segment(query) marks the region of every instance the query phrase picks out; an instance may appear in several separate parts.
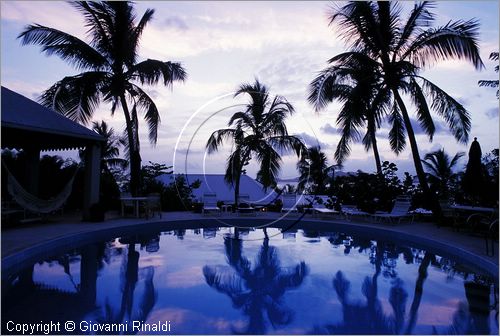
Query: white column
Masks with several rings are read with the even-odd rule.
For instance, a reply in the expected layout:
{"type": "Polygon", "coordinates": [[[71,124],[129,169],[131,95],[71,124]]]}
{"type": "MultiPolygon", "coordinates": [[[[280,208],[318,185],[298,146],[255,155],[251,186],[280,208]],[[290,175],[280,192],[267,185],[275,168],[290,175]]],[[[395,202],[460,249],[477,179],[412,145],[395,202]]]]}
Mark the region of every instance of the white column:
{"type": "Polygon", "coordinates": [[[85,152],[85,165],[84,188],[83,220],[88,219],[89,215],[89,207],[93,204],[99,202],[100,174],[101,176],[100,166],[101,152],[101,148],[99,144],[91,144],[86,147],[85,152]]]}

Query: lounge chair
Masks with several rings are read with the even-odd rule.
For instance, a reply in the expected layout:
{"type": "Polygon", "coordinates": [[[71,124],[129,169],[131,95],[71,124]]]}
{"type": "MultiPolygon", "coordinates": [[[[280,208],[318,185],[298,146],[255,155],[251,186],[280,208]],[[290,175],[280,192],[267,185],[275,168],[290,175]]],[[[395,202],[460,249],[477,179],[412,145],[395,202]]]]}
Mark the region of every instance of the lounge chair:
{"type": "Polygon", "coordinates": [[[342,207],[342,211],[341,211],[347,220],[350,220],[352,216],[359,216],[361,217],[370,216],[371,214],[367,212],[359,210],[356,206],[350,205],[343,205],[342,207]]]}
{"type": "Polygon", "coordinates": [[[147,198],[145,206],[146,210],[146,214],[147,218],[152,217],[154,217],[156,212],[158,214],[160,219],[162,218],[161,205],[161,201],[160,194],[158,193],[152,193],[147,195],[147,198]]]}
{"type": "Polygon", "coordinates": [[[313,203],[312,208],[313,215],[317,214],[330,215],[335,215],[340,214],[340,212],[336,210],[327,208],[325,205],[329,198],[328,196],[322,196],[316,196],[313,203]]]}
{"type": "Polygon", "coordinates": [[[386,220],[392,224],[397,218],[399,224],[403,218],[410,218],[413,223],[413,215],[409,213],[409,209],[411,205],[411,201],[408,199],[396,199],[393,209],[390,213],[376,213],[372,215],[373,218],[382,220],[386,220]]]}
{"type": "Polygon", "coordinates": [[[288,212],[286,213],[293,212],[297,212],[298,214],[298,210],[296,206],[297,203],[295,194],[287,194],[282,196],[282,200],[283,204],[281,211],[282,212],[288,212]]]}
{"type": "Polygon", "coordinates": [[[237,209],[237,210],[238,215],[245,214],[249,214],[255,216],[256,216],[256,209],[253,207],[251,205],[248,194],[240,194],[239,197],[239,203],[237,209]]]}
{"type": "Polygon", "coordinates": [[[221,214],[221,210],[217,205],[217,197],[215,193],[205,193],[203,196],[203,205],[202,212],[203,214],[208,213],[212,211],[216,212],[220,215],[221,214]]]}

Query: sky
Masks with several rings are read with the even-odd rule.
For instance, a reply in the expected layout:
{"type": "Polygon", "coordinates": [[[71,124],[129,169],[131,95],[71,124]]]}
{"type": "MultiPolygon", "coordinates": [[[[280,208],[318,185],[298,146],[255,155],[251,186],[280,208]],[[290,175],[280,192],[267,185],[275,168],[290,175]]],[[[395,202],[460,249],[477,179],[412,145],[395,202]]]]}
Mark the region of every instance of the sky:
{"type": "MultiPolygon", "coordinates": [[[[328,59],[347,50],[335,27],[328,25],[328,16],[332,3],[320,1],[308,2],[297,1],[261,2],[212,2],[138,1],[135,8],[140,17],[147,8],[155,9],[154,18],[146,28],[142,37],[139,58],[180,62],[189,75],[184,83],[174,83],[173,89],[159,85],[144,88],[154,100],[161,114],[161,122],[156,146],[149,145],[146,124],[140,123],[142,164],[149,161],[173,165],[176,173],[224,173],[227,155],[231,147],[229,143],[219,153],[207,155],[205,145],[212,131],[226,127],[230,117],[246,100],[242,98],[234,99],[233,94],[242,83],[251,83],[257,78],[269,88],[272,95],[282,95],[295,107],[295,114],[287,120],[288,133],[300,136],[308,146],[319,145],[326,154],[331,165],[335,163],[333,156],[340,137],[335,121],[341,106],[334,102],[319,113],[307,102],[308,86],[320,70],[326,67],[328,59]]],[[[477,136],[484,154],[499,146],[499,103],[492,88],[479,88],[477,82],[481,79],[499,79],[494,70],[495,63],[488,59],[490,52],[499,50],[499,1],[438,1],[434,10],[437,15],[435,26],[443,25],[452,20],[477,18],[480,23],[480,49],[485,69],[479,72],[466,62],[452,61],[438,63],[423,72],[425,76],[461,102],[471,114],[472,121],[470,140],[477,136]]],[[[21,46],[18,36],[26,25],[36,23],[64,31],[88,41],[82,17],[69,3],[57,1],[1,1],[1,84],[34,100],[50,86],[67,75],[75,75],[77,71],[55,56],[45,56],[37,46],[21,46]]],[[[421,158],[430,151],[444,148],[451,156],[460,151],[467,152],[470,145],[457,143],[440,117],[434,114],[437,131],[432,142],[415,126],[421,158]]],[[[384,124],[377,135],[381,159],[397,163],[401,174],[405,171],[415,174],[409,146],[398,156],[391,152],[387,138],[388,129],[384,124]]],[[[365,152],[362,143],[353,144],[351,154],[344,164],[344,171],[356,171],[375,172],[375,165],[372,152],[365,152]]],[[[106,120],[118,133],[124,130],[124,117],[118,112],[111,116],[109,105],[101,104],[92,120],[106,120]]],[[[298,159],[292,154],[283,156],[281,179],[297,177],[296,165],[298,159]]],[[[253,162],[246,168],[249,175],[254,177],[258,166],[253,162]]],[[[464,157],[457,166],[462,169],[468,159],[464,157]]],[[[404,9],[412,6],[414,1],[404,2],[404,9]]],[[[415,119],[414,108],[410,106],[411,117],[415,119]]],[[[75,155],[67,152],[62,156],[75,155]]]]}

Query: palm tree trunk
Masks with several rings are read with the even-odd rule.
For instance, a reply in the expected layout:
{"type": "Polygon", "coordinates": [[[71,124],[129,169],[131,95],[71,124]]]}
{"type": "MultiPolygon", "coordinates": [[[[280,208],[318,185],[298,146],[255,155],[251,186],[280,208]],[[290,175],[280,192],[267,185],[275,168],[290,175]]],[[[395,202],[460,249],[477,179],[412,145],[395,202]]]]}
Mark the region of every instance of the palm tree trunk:
{"type": "Polygon", "coordinates": [[[126,100],[124,95],[120,95],[120,99],[123,111],[125,116],[126,124],[127,135],[129,147],[130,163],[130,191],[133,196],[139,195],[140,181],[141,157],[140,156],[139,149],[135,140],[138,135],[134,134],[134,122],[131,117],[126,100]]]}
{"type": "Polygon", "coordinates": [[[406,334],[411,334],[416,323],[418,312],[419,306],[422,298],[423,290],[423,285],[426,278],[428,274],[427,270],[433,257],[433,255],[427,252],[426,252],[418,271],[418,277],[416,282],[414,296],[409,315],[409,320],[405,335],[406,334]]]}
{"type": "Polygon", "coordinates": [[[377,174],[380,175],[382,174],[381,162],[377,144],[376,136],[375,132],[371,132],[370,136],[372,137],[372,147],[376,164],[377,174]]]}
{"type": "Polygon", "coordinates": [[[238,170],[240,171],[236,177],[236,178],[234,186],[234,189],[235,205],[237,209],[239,202],[239,191],[240,183],[241,173],[241,169],[238,170]]]}
{"type": "Polygon", "coordinates": [[[235,201],[236,207],[238,207],[239,201],[239,197],[240,181],[244,163],[245,163],[248,158],[248,156],[250,152],[251,151],[247,150],[242,157],[241,161],[239,162],[238,163],[236,178],[234,186],[235,197],[235,201]]]}
{"type": "Polygon", "coordinates": [[[434,195],[432,195],[429,188],[427,183],[427,179],[423,168],[417,144],[414,131],[409,117],[408,112],[401,97],[396,89],[392,89],[394,96],[401,111],[408,136],[412,153],[414,163],[416,171],[419,181],[421,187],[424,194],[432,203],[433,208],[435,208],[434,195]]]}

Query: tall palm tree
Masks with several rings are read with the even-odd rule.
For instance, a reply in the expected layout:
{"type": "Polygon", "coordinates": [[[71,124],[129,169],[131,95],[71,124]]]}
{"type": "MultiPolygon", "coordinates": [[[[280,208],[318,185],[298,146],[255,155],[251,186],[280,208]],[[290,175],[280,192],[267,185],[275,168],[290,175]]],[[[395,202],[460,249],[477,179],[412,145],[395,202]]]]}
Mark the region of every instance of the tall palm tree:
{"type": "MultiPolygon", "coordinates": [[[[104,120],[100,122],[94,121],[92,123],[92,130],[100,135],[106,139],[105,145],[101,149],[101,170],[106,170],[104,171],[110,172],[110,168],[117,167],[124,169],[128,167],[128,161],[119,157],[120,151],[119,147],[123,144],[123,140],[115,134],[113,127],[110,127],[104,120]]],[[[79,154],[80,158],[83,158],[84,151],[80,151],[79,154]]]]}
{"type": "Polygon", "coordinates": [[[152,20],[154,9],[148,9],[138,21],[132,2],[113,1],[87,2],[70,2],[84,17],[90,43],[87,43],[76,37],[56,29],[36,24],[28,25],[19,36],[23,45],[32,44],[41,46],[43,52],[49,56],[55,54],[82,72],[76,75],[66,77],[56,83],[43,93],[40,99],[42,104],[51,108],[82,124],[87,124],[91,119],[100,102],[111,103],[111,115],[120,105],[125,117],[131,176],[130,184],[132,193],[137,195],[140,185],[140,172],[141,164],[139,134],[139,113],[143,113],[149,130],[149,140],[154,145],[157,140],[157,133],[160,122],[160,114],[153,100],[138,84],[154,85],[162,79],[163,85],[171,87],[174,81],[183,81],[186,77],[186,73],[180,63],[167,62],[151,59],[140,61],[138,55],[139,42],[146,25],[152,20]]]}
{"type": "Polygon", "coordinates": [[[444,151],[444,147],[442,149],[428,153],[424,156],[424,160],[422,162],[427,169],[429,174],[437,185],[438,186],[438,190],[442,196],[447,194],[450,184],[456,175],[453,173],[453,169],[456,165],[461,157],[465,155],[465,152],[460,152],[454,155],[454,156],[451,160],[448,154],[444,151]]]}
{"type": "Polygon", "coordinates": [[[257,179],[266,188],[276,185],[276,179],[281,167],[281,151],[294,150],[299,157],[305,152],[305,147],[299,138],[288,133],[285,121],[286,117],[294,113],[294,107],[283,97],[278,95],[272,98],[266,86],[255,80],[254,84],[242,84],[233,97],[245,94],[250,97],[249,103],[245,105],[244,110],[234,113],[228,123],[228,128],[218,130],[212,133],[206,145],[209,154],[218,151],[224,140],[232,140],[234,148],[227,161],[225,181],[234,186],[235,202],[238,205],[240,179],[243,169],[254,156],[260,165],[260,169],[257,173],[257,179]]]}
{"type": "Polygon", "coordinates": [[[318,146],[308,148],[307,152],[296,165],[300,175],[297,189],[301,192],[307,189],[310,194],[323,194],[326,189],[326,183],[329,176],[327,171],[328,165],[327,159],[325,154],[318,146]]]}
{"type": "MultiPolygon", "coordinates": [[[[482,80],[478,81],[478,85],[481,87],[488,87],[497,88],[497,93],[496,91],[497,100],[499,97],[499,89],[498,91],[499,84],[499,80],[497,79],[495,80],[482,80]]],[[[489,54],[489,59],[493,61],[498,61],[499,59],[499,52],[497,51],[498,52],[493,52],[489,54]]],[[[499,65],[497,64],[494,69],[497,74],[499,71],[499,65]]]]}
{"type": "Polygon", "coordinates": [[[266,314],[272,326],[290,324],[293,314],[282,298],[287,291],[300,287],[308,273],[308,268],[303,261],[290,268],[281,267],[277,249],[269,244],[269,239],[264,239],[263,244],[258,254],[254,266],[243,254],[243,241],[238,238],[224,238],[225,251],[228,263],[231,268],[220,266],[204,266],[203,273],[206,281],[209,286],[226,295],[231,299],[234,307],[243,310],[244,314],[249,316],[249,322],[245,331],[233,330],[233,333],[256,334],[265,334],[267,329],[265,316],[266,314]]]}
{"type": "MultiPolygon", "coordinates": [[[[387,116],[391,126],[389,137],[391,148],[398,154],[406,147],[406,134],[409,141],[416,171],[421,187],[428,197],[432,197],[429,191],[408,109],[401,95],[406,94],[416,108],[417,120],[425,132],[431,140],[436,132],[431,110],[446,121],[456,140],[462,143],[467,143],[471,125],[470,114],[460,103],[435,84],[420,75],[422,70],[439,61],[451,59],[459,59],[469,61],[477,69],[484,67],[478,48],[478,20],[461,21],[451,21],[444,25],[436,28],[431,27],[436,16],[430,10],[435,6],[428,2],[415,3],[406,20],[401,17],[401,6],[395,2],[364,2],[352,1],[340,7],[336,7],[330,17],[330,24],[336,23],[340,35],[351,49],[334,57],[329,61],[337,65],[358,63],[367,65],[376,72],[377,84],[377,91],[387,93],[385,106],[390,106],[387,116]]],[[[332,75],[328,74],[317,84],[321,93],[321,86],[329,83],[328,78],[332,75]]]]}
{"type": "Polygon", "coordinates": [[[377,173],[381,175],[382,171],[380,156],[377,145],[376,132],[380,125],[381,119],[388,107],[388,93],[378,87],[379,79],[377,72],[372,67],[374,63],[363,63],[353,59],[342,63],[329,59],[330,66],[320,72],[318,76],[311,82],[308,100],[314,106],[316,111],[326,108],[327,104],[337,99],[344,104],[337,118],[337,123],[341,128],[341,137],[335,153],[336,160],[341,164],[349,156],[351,142],[360,140],[360,128],[366,127],[366,132],[362,140],[366,151],[373,150],[376,165],[377,173]]]}

